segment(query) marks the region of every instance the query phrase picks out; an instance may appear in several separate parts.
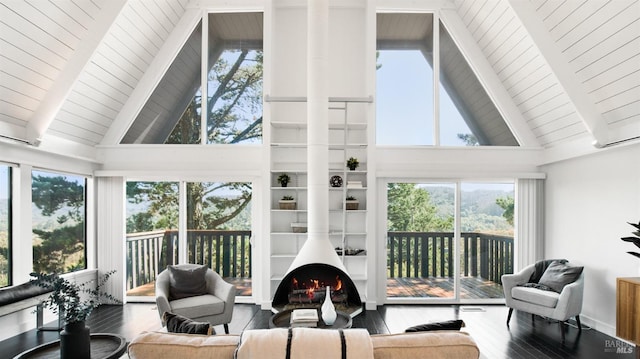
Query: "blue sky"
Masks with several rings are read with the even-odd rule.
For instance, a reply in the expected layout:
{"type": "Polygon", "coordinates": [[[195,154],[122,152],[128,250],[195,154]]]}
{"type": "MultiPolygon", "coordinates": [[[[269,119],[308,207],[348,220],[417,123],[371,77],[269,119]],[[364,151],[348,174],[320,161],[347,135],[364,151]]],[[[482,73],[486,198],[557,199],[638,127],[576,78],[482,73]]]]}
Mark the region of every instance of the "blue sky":
{"type": "MultiPolygon", "coordinates": [[[[376,108],[377,126],[377,144],[434,145],[433,92],[433,71],[421,52],[416,50],[395,50],[393,51],[381,51],[377,62],[383,66],[377,70],[376,108]]],[[[458,146],[464,145],[457,137],[457,133],[471,133],[445,90],[441,87],[440,102],[440,119],[441,145],[458,146]]]]}

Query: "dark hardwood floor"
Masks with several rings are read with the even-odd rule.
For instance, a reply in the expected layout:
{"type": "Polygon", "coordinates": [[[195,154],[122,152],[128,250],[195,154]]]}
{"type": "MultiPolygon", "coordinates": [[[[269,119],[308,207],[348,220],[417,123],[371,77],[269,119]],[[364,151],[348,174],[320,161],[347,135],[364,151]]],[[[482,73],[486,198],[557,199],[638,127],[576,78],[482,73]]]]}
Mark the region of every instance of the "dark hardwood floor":
{"type": "MultiPolygon", "coordinates": [[[[530,314],[515,311],[510,328],[505,324],[508,309],[501,305],[466,306],[450,305],[387,305],[379,307],[376,311],[366,311],[353,319],[353,327],[365,328],[372,334],[403,332],[407,327],[430,322],[454,319],[463,319],[466,325],[463,329],[475,339],[480,349],[482,358],[492,359],[507,358],[600,358],[632,359],[636,357],[634,353],[618,353],[618,347],[622,346],[621,351],[635,349],[615,339],[592,329],[584,328],[581,333],[572,325],[563,325],[537,316],[533,322],[530,314]],[[565,332],[563,341],[562,330],[565,332]]],[[[117,333],[130,340],[141,332],[161,329],[160,321],[154,304],[131,303],[124,306],[101,306],[90,316],[89,325],[93,333],[117,333]]],[[[0,358],[11,358],[21,352],[46,342],[58,339],[58,332],[39,332],[32,330],[0,342],[0,358]]],[[[240,333],[244,330],[267,328],[271,312],[260,310],[258,306],[247,304],[237,304],[234,311],[233,320],[229,325],[231,333],[240,333]]],[[[215,329],[219,333],[224,333],[223,329],[221,325],[215,329]]]]}

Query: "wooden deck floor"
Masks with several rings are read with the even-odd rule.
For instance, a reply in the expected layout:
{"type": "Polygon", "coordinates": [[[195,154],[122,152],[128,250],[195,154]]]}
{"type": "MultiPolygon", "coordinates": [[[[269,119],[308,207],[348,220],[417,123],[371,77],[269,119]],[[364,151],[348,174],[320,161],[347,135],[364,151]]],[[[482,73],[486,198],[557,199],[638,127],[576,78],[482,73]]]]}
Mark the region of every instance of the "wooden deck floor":
{"type": "MultiPolygon", "coordinates": [[[[430,277],[426,278],[409,277],[405,278],[391,278],[387,279],[387,296],[391,298],[400,298],[404,297],[421,298],[452,298],[454,294],[454,282],[453,278],[444,277],[446,278],[430,277]]],[[[503,285],[476,277],[462,277],[461,282],[460,295],[461,299],[489,299],[504,298],[502,286],[503,285]]]]}
{"type": "MultiPolygon", "coordinates": [[[[434,277],[424,278],[418,278],[410,277],[408,278],[389,278],[387,281],[387,293],[388,297],[415,297],[419,298],[436,297],[446,298],[447,297],[453,297],[454,290],[452,278],[438,278],[434,277]]],[[[461,280],[461,299],[492,299],[504,297],[501,285],[493,282],[474,277],[463,277],[461,280]]],[[[251,296],[251,278],[226,278],[224,279],[236,286],[236,295],[241,296],[251,296]]],[[[127,292],[127,296],[154,296],[154,289],[155,281],[133,289],[127,292]]]]}
{"type": "MultiPolygon", "coordinates": [[[[224,278],[224,280],[235,285],[236,289],[236,296],[251,296],[252,292],[251,279],[249,278],[224,278]]],[[[126,292],[126,296],[155,296],[155,281],[154,281],[132,289],[126,292]]]]}

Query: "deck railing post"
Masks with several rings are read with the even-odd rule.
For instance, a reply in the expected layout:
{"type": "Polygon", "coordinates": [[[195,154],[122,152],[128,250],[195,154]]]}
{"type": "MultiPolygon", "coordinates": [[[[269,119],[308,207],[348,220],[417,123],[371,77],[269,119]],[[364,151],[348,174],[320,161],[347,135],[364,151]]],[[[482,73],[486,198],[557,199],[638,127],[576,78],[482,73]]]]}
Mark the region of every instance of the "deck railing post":
{"type": "Polygon", "coordinates": [[[223,236],[223,253],[222,257],[223,263],[223,277],[229,277],[230,275],[230,271],[231,241],[230,241],[228,236],[223,236]]]}
{"type": "Polygon", "coordinates": [[[395,276],[395,239],[398,237],[395,237],[390,234],[387,237],[387,245],[389,249],[389,257],[388,259],[389,263],[388,268],[389,266],[389,276],[392,278],[396,277],[395,276]]]}

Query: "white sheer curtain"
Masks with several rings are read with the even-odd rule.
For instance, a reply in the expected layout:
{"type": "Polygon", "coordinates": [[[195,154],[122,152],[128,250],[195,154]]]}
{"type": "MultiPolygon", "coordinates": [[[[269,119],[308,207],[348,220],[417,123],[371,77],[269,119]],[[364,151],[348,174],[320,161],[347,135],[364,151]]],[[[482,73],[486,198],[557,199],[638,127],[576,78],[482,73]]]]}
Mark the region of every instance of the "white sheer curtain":
{"type": "Polygon", "coordinates": [[[97,267],[101,274],[115,269],[116,271],[105,285],[105,290],[124,302],[126,268],[125,263],[126,254],[124,248],[124,241],[126,236],[124,207],[125,185],[123,177],[97,177],[95,182],[96,192],[96,217],[97,226],[96,231],[97,267]]]}
{"type": "Polygon", "coordinates": [[[516,272],[528,265],[534,263],[538,260],[543,259],[544,253],[544,179],[517,179],[515,207],[516,209],[516,232],[515,251],[516,255],[514,272],[516,272]]]}

